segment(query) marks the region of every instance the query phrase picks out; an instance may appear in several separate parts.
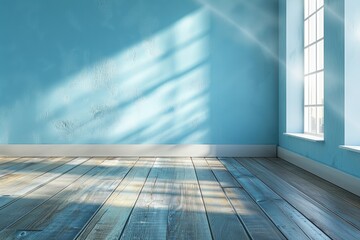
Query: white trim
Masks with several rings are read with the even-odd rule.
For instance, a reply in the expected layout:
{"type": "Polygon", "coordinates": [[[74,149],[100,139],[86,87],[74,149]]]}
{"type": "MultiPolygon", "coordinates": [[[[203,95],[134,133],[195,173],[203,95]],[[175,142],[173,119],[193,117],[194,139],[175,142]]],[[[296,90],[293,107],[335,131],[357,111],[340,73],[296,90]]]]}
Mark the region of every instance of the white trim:
{"type": "Polygon", "coordinates": [[[82,156],[86,157],[91,156],[159,156],[180,157],[184,156],[201,157],[276,157],[276,145],[208,145],[204,144],[186,145],[187,144],[179,145],[144,144],[124,145],[99,145],[95,144],[73,145],[68,145],[42,144],[38,145],[34,144],[27,145],[14,144],[0,145],[0,156],[73,156],[82,156]]]}
{"type": "Polygon", "coordinates": [[[360,178],[348,174],[336,169],[320,163],[290,151],[280,147],[278,147],[278,157],[283,159],[291,163],[324,179],[359,196],[360,196],[360,178]]]}
{"type": "Polygon", "coordinates": [[[285,136],[288,136],[297,138],[310,141],[313,142],[322,142],[324,141],[324,137],[322,136],[317,136],[309,134],[301,133],[284,133],[285,136]]]}
{"type": "Polygon", "coordinates": [[[355,146],[343,145],[338,146],[342,149],[343,149],[355,152],[360,153],[360,146],[355,146]]]}

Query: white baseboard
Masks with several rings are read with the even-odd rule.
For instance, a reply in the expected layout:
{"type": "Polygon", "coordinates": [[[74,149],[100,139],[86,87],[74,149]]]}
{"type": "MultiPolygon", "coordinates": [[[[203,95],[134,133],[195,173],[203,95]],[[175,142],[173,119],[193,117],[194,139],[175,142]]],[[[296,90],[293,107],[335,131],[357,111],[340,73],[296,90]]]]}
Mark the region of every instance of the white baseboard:
{"type": "Polygon", "coordinates": [[[10,144],[8,145],[0,145],[0,156],[6,156],[10,157],[17,156],[69,156],[81,156],[85,157],[94,156],[139,156],[150,157],[154,156],[181,157],[187,156],[198,157],[276,157],[276,145],[199,145],[165,145],[159,144],[153,145],[147,144],[121,145],[102,145],[92,144],[76,145],[39,144],[41,145],[33,144],[26,145],[14,144],[10,144]]]}
{"type": "Polygon", "coordinates": [[[360,178],[347,174],[341,171],[323,164],[310,159],[290,151],[280,147],[278,147],[278,157],[287,161],[299,167],[320,177],[334,184],[355,194],[360,196],[360,178]]]}

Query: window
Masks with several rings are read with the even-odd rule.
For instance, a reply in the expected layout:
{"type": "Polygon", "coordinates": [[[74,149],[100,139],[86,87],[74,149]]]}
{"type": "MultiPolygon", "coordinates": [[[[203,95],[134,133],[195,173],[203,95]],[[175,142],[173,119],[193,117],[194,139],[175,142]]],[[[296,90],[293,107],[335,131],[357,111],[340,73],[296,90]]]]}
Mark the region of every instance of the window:
{"type": "Polygon", "coordinates": [[[324,0],[304,0],[304,133],[322,136],[324,132],[324,0]]]}

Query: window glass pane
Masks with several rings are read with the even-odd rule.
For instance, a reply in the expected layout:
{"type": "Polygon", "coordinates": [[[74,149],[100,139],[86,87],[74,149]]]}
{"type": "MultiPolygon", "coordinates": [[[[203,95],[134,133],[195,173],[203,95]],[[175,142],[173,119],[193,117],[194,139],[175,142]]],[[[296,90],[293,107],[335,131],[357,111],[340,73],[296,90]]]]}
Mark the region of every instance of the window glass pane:
{"type": "Polygon", "coordinates": [[[309,48],[305,48],[304,51],[304,73],[307,74],[309,73],[309,48]]]}
{"type": "Polygon", "coordinates": [[[310,72],[315,72],[316,70],[316,44],[315,44],[309,47],[309,72],[312,73],[310,72]]]}
{"type": "Polygon", "coordinates": [[[304,46],[307,46],[309,43],[309,33],[308,35],[309,31],[308,33],[309,29],[308,28],[309,20],[306,20],[304,23],[304,46]]]}
{"type": "Polygon", "coordinates": [[[312,43],[316,41],[316,15],[314,15],[309,18],[309,43],[312,43]]]}
{"type": "Polygon", "coordinates": [[[309,132],[312,133],[317,133],[317,122],[316,107],[309,107],[309,132]]]}
{"type": "Polygon", "coordinates": [[[319,105],[323,105],[324,103],[324,72],[320,72],[318,73],[317,74],[317,104],[319,105]]]}
{"type": "Polygon", "coordinates": [[[308,0],[304,0],[304,18],[307,18],[309,14],[308,9],[308,0]]]}
{"type": "Polygon", "coordinates": [[[324,0],[304,0],[304,75],[304,132],[315,134],[323,135],[324,129],[324,53],[324,0]]]}
{"type": "MultiPolygon", "coordinates": [[[[324,0],[317,0],[317,7],[318,9],[322,7],[323,5],[324,7],[324,0]]],[[[309,0],[304,0],[307,1],[309,0]]],[[[310,1],[311,1],[312,0],[310,0],[310,1]]]]}
{"type": "Polygon", "coordinates": [[[317,107],[317,134],[323,134],[324,132],[324,108],[322,105],[321,107],[317,107]]]}
{"type": "Polygon", "coordinates": [[[316,84],[316,74],[311,74],[309,77],[309,104],[311,105],[315,105],[316,103],[317,98],[316,93],[317,95],[316,89],[317,85],[316,84]]]}
{"type": "Polygon", "coordinates": [[[324,9],[322,8],[317,14],[317,39],[319,39],[323,38],[324,34],[324,9]]]}
{"type": "Polygon", "coordinates": [[[324,41],[322,40],[317,43],[317,57],[316,55],[317,61],[317,70],[320,70],[324,68],[324,41]]]}
{"type": "Polygon", "coordinates": [[[316,0],[309,0],[309,14],[313,14],[311,13],[315,12],[316,8],[316,0]]]}
{"type": "Polygon", "coordinates": [[[305,107],[304,110],[304,132],[310,132],[309,129],[309,107],[305,107]]]}
{"type": "Polygon", "coordinates": [[[309,104],[309,77],[307,76],[305,77],[304,88],[304,104],[307,105],[309,104]]]}

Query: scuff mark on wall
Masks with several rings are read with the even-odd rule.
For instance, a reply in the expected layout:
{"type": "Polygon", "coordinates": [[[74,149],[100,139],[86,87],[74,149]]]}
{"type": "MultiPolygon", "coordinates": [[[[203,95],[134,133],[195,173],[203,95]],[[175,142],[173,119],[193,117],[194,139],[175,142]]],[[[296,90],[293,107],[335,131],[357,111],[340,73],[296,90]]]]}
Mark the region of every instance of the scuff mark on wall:
{"type": "Polygon", "coordinates": [[[91,112],[92,116],[94,119],[98,119],[102,118],[111,111],[110,107],[107,105],[95,105],[97,106],[92,106],[91,108],[91,112]]]}
{"type": "Polygon", "coordinates": [[[76,128],[75,122],[74,122],[70,120],[59,120],[54,123],[55,128],[59,131],[61,135],[68,139],[69,138],[73,135],[76,128]]]}

